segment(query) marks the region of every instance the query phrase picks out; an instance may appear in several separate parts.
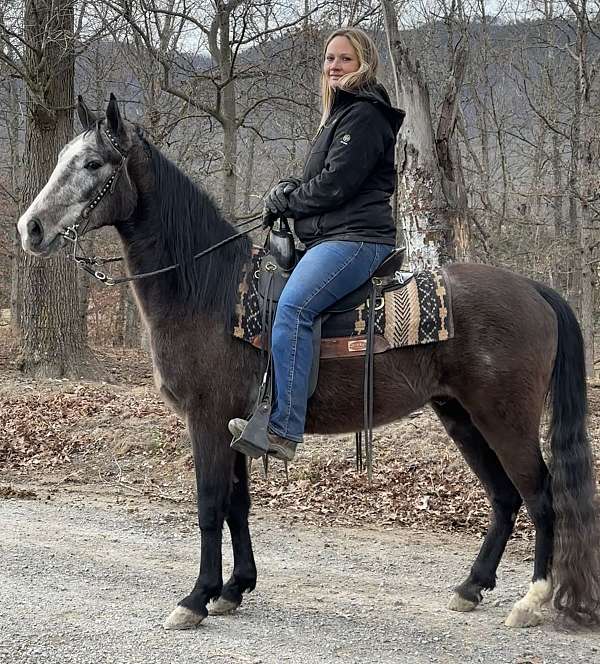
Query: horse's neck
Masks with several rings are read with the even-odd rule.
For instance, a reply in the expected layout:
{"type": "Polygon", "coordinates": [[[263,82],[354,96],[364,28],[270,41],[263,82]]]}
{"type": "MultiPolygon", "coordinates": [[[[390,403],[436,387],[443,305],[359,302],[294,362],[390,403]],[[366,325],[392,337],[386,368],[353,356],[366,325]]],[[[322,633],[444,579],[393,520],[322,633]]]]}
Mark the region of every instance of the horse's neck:
{"type": "MultiPolygon", "coordinates": [[[[132,276],[150,273],[167,265],[158,265],[161,260],[161,252],[156,250],[156,244],[160,239],[157,233],[150,232],[146,229],[142,231],[144,221],[136,218],[123,227],[118,229],[128,273],[132,276]]],[[[161,292],[160,283],[153,275],[139,279],[135,279],[131,283],[138,306],[145,320],[150,326],[154,319],[152,303],[161,292]]],[[[166,294],[161,300],[166,298],[166,294]]]]}
{"type": "MultiPolygon", "coordinates": [[[[160,219],[153,212],[153,200],[143,200],[131,220],[118,229],[123,247],[129,274],[134,275],[152,272],[178,263],[176,257],[168,252],[167,245],[160,219]]],[[[149,276],[132,282],[133,287],[139,307],[150,328],[175,320],[187,319],[214,312],[203,309],[202,303],[187,301],[181,296],[181,289],[177,287],[178,272],[176,268],[164,275],[149,276]]],[[[217,249],[213,261],[218,260],[221,273],[233,276],[239,267],[239,260],[244,260],[243,256],[235,259],[236,252],[217,249]]],[[[218,283],[213,274],[207,270],[201,281],[206,282],[214,281],[211,289],[223,291],[228,286],[222,282],[218,283]]],[[[209,256],[196,259],[207,263],[198,263],[201,268],[208,266],[209,256]]],[[[193,252],[197,253],[207,247],[196,247],[193,252]]]]}

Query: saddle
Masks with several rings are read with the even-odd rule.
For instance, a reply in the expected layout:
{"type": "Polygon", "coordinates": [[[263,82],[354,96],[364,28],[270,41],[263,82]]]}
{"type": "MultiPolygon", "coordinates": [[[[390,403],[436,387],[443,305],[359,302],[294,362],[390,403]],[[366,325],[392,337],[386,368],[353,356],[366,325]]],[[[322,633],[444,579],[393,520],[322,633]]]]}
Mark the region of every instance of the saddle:
{"type": "MultiPolygon", "coordinates": [[[[315,322],[313,329],[313,359],[309,384],[309,398],[317,386],[319,363],[322,358],[365,356],[364,391],[365,449],[369,481],[372,473],[373,368],[373,353],[390,349],[383,336],[375,336],[375,313],[384,290],[400,286],[413,276],[411,272],[404,276],[399,272],[404,256],[404,247],[394,250],[383,262],[369,280],[322,313],[315,322]],[[366,335],[345,337],[336,336],[336,319],[361,307],[367,312],[366,335]],[[377,349],[377,339],[381,340],[377,349]]],[[[260,314],[260,334],[255,337],[252,343],[263,351],[266,357],[264,372],[254,411],[240,437],[232,441],[232,448],[247,452],[247,448],[265,456],[269,448],[266,435],[272,404],[272,368],[270,350],[271,331],[278,300],[302,253],[296,249],[293,237],[285,218],[281,218],[273,224],[268,241],[268,253],[262,256],[258,269],[255,273],[260,314]]],[[[356,433],[357,468],[362,469],[363,446],[361,433],[356,433]]]]}
{"type": "MultiPolygon", "coordinates": [[[[405,285],[413,276],[413,272],[400,272],[405,252],[404,247],[397,247],[384,260],[370,279],[326,310],[316,319],[313,329],[313,359],[309,384],[309,397],[313,394],[317,383],[320,360],[341,357],[364,356],[367,350],[368,324],[364,324],[366,334],[347,336],[339,334],[347,330],[343,315],[362,307],[365,312],[372,315],[383,307],[382,292],[405,285]]],[[[268,242],[269,252],[262,257],[257,273],[258,279],[257,289],[262,323],[262,334],[257,337],[254,345],[267,351],[270,347],[270,331],[279,298],[295,266],[304,253],[295,247],[293,236],[285,219],[280,219],[271,230],[268,242]]],[[[381,353],[391,348],[382,335],[373,335],[373,353],[381,353]]]]}

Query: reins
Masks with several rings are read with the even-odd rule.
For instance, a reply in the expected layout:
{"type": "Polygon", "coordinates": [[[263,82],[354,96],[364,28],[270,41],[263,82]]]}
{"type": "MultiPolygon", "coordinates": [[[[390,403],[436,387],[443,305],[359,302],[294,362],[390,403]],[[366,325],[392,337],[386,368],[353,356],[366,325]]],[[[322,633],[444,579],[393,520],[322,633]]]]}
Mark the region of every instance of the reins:
{"type": "MultiPolygon", "coordinates": [[[[107,193],[113,193],[120,175],[125,168],[128,153],[120,147],[116,139],[106,128],[104,132],[113,148],[119,154],[121,159],[118,165],[94,197],[82,212],[81,216],[85,222],[82,233],[79,231],[80,223],[73,224],[65,229],[61,234],[67,240],[73,243],[73,250],[71,258],[81,269],[106,286],[115,286],[120,284],[166,273],[181,267],[179,262],[150,272],[140,273],[124,277],[112,277],[104,272],[96,269],[95,266],[122,260],[122,256],[104,259],[97,257],[89,257],[76,253],[81,248],[80,241],[87,229],[89,215],[107,193]]],[[[245,236],[249,233],[262,227],[262,215],[257,215],[233,225],[237,229],[261,218],[261,223],[241,232],[236,233],[198,253],[191,257],[194,261],[206,255],[232,241],[245,236]]]]}

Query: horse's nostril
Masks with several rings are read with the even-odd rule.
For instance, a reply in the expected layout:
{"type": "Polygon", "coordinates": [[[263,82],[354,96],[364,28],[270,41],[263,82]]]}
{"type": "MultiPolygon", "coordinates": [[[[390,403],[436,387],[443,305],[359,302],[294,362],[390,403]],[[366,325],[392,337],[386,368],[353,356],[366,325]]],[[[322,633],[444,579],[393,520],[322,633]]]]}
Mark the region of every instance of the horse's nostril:
{"type": "Polygon", "coordinates": [[[43,236],[43,228],[41,222],[36,218],[31,218],[27,223],[27,231],[30,241],[32,247],[38,246],[42,242],[43,236]]]}

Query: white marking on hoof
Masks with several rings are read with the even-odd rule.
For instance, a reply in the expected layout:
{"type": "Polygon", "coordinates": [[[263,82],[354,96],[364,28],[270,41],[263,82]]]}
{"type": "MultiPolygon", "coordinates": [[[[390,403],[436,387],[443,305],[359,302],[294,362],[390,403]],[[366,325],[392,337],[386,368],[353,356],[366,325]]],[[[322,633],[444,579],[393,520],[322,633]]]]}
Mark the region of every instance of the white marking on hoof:
{"type": "Polygon", "coordinates": [[[543,622],[543,618],[541,612],[537,611],[530,607],[520,606],[523,600],[518,601],[505,621],[506,627],[521,628],[530,627],[539,625],[543,622]]]}
{"type": "Polygon", "coordinates": [[[238,608],[239,604],[223,598],[224,597],[219,597],[219,598],[210,603],[208,607],[208,612],[210,616],[219,615],[226,615],[232,613],[238,608]]]}
{"type": "Polygon", "coordinates": [[[196,627],[204,620],[204,616],[198,614],[183,606],[177,606],[166,619],[163,625],[165,630],[178,630],[191,629],[196,627]]]}
{"type": "Polygon", "coordinates": [[[531,583],[527,594],[520,600],[516,602],[511,612],[505,621],[505,625],[509,627],[517,627],[521,628],[539,625],[543,622],[543,617],[541,611],[542,606],[551,600],[553,594],[553,590],[551,581],[542,579],[531,583]]]}
{"type": "Polygon", "coordinates": [[[464,612],[468,612],[472,611],[477,607],[477,603],[470,600],[464,598],[455,592],[449,603],[448,608],[453,611],[464,612]]]}

